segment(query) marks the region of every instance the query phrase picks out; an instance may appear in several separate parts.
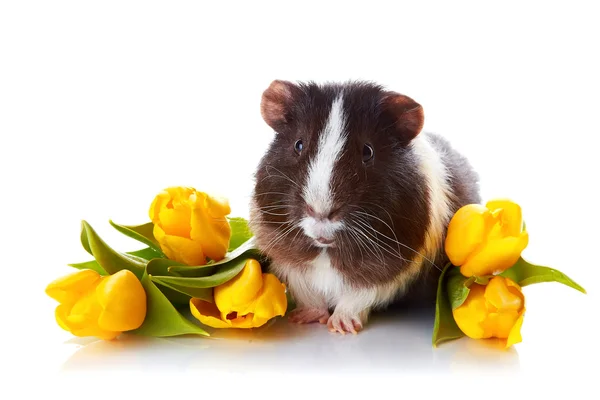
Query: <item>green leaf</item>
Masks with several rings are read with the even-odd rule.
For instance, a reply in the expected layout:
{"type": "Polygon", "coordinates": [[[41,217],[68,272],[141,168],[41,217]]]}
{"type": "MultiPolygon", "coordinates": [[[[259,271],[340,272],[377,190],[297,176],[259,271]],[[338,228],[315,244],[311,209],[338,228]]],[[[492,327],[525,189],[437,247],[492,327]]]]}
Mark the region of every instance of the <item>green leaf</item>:
{"type": "Polygon", "coordinates": [[[456,268],[452,268],[448,274],[447,290],[452,310],[454,310],[462,305],[467,298],[470,291],[470,286],[473,284],[487,285],[492,276],[475,276],[467,278],[460,273],[460,270],[457,266],[456,268]]]}
{"type": "Polygon", "coordinates": [[[90,269],[95,271],[99,273],[100,275],[105,276],[109,275],[100,265],[97,261],[93,260],[90,261],[78,263],[68,264],[68,266],[81,270],[84,269],[90,269]]]}
{"type": "Polygon", "coordinates": [[[253,235],[248,226],[248,222],[246,219],[239,217],[228,218],[232,233],[230,239],[229,248],[228,250],[230,253],[249,240],[253,235]]]}
{"type": "Polygon", "coordinates": [[[111,275],[123,269],[127,269],[134,273],[140,280],[144,272],[147,261],[140,257],[116,251],[106,244],[86,221],[82,221],[82,230],[86,233],[82,233],[81,237],[86,239],[87,248],[89,248],[92,255],[105,272],[111,275]]]}
{"type": "Polygon", "coordinates": [[[127,253],[127,254],[142,258],[149,261],[153,259],[158,259],[161,255],[157,253],[155,249],[148,247],[149,248],[144,248],[139,250],[128,252],[127,253]]]}
{"type": "Polygon", "coordinates": [[[191,296],[182,293],[171,288],[167,287],[163,285],[157,285],[157,287],[164,295],[169,301],[176,309],[185,309],[189,310],[189,304],[191,296]]]}
{"type": "Polygon", "coordinates": [[[500,275],[512,280],[522,287],[533,284],[545,282],[557,282],[563,284],[586,294],[586,290],[562,272],[552,268],[532,264],[528,262],[521,257],[513,266],[502,273],[500,275]]]}
{"type": "MultiPolygon", "coordinates": [[[[68,266],[78,269],[91,269],[96,271],[101,275],[108,275],[108,273],[100,266],[96,260],[91,260],[85,262],[68,264],[68,266]]],[[[149,248],[142,249],[125,253],[127,254],[145,259],[150,260],[156,257],[156,253],[153,249],[149,248]]]]}
{"type": "Polygon", "coordinates": [[[166,257],[162,251],[158,242],[155,238],[153,233],[154,225],[152,222],[140,225],[134,226],[128,226],[117,224],[110,219],[110,224],[117,230],[123,234],[131,238],[139,241],[145,244],[157,252],[157,256],[162,257],[166,257]]]}
{"type": "Polygon", "coordinates": [[[146,269],[148,274],[152,276],[170,276],[169,268],[175,266],[185,266],[185,264],[173,260],[161,258],[157,258],[148,262],[146,269]]]}
{"type": "Polygon", "coordinates": [[[166,337],[190,334],[195,334],[209,336],[207,332],[181,315],[161,291],[154,284],[147,273],[144,273],[141,281],[147,296],[147,312],[146,317],[142,325],[137,329],[129,332],[136,334],[157,337],[166,337]]]}
{"type": "Polygon", "coordinates": [[[456,323],[453,316],[450,301],[448,295],[446,274],[449,269],[453,268],[452,264],[448,263],[442,272],[438,282],[435,318],[432,339],[433,346],[436,347],[442,342],[460,338],[465,336],[456,323]]]}
{"type": "Polygon", "coordinates": [[[223,284],[236,276],[243,268],[246,262],[250,258],[244,257],[238,257],[228,263],[218,266],[216,272],[212,275],[200,277],[180,277],[158,276],[152,276],[151,279],[156,282],[164,285],[181,287],[182,288],[211,288],[223,284]]]}
{"type": "Polygon", "coordinates": [[[260,262],[262,255],[255,246],[254,238],[250,238],[232,252],[227,254],[225,258],[217,262],[212,262],[205,265],[197,266],[183,266],[185,265],[176,266],[176,265],[169,267],[169,272],[178,275],[188,277],[202,277],[206,276],[209,270],[208,274],[212,274],[213,269],[209,269],[212,267],[223,265],[228,263],[240,257],[249,258],[253,258],[260,262]]]}
{"type": "Polygon", "coordinates": [[[448,273],[447,284],[446,286],[449,300],[451,305],[451,309],[453,310],[463,304],[467,297],[470,291],[469,286],[475,280],[463,276],[460,272],[459,268],[452,268],[448,273]]]}
{"type": "Polygon", "coordinates": [[[202,288],[188,287],[184,287],[174,284],[169,284],[162,282],[156,282],[162,286],[177,292],[178,293],[186,296],[189,302],[189,298],[199,298],[203,300],[211,303],[214,301],[213,292],[213,288],[202,288]]]}
{"type": "Polygon", "coordinates": [[[86,251],[87,252],[91,255],[93,255],[92,251],[90,247],[87,232],[88,231],[84,228],[83,223],[84,223],[88,224],[84,220],[82,223],[82,227],[80,236],[80,240],[82,245],[86,251]]]}

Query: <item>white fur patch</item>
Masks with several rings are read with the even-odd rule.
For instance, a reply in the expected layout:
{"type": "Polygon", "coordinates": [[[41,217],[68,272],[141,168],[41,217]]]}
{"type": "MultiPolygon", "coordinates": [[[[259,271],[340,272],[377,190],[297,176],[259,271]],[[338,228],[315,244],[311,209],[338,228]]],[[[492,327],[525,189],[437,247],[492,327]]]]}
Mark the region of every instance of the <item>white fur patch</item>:
{"type": "Polygon", "coordinates": [[[423,251],[428,258],[432,258],[439,250],[443,249],[442,236],[444,231],[452,216],[451,205],[451,200],[453,193],[447,182],[448,172],[443,162],[442,157],[431,144],[426,134],[422,133],[415,138],[412,142],[412,147],[419,159],[419,163],[420,169],[426,178],[429,189],[430,201],[430,222],[426,234],[426,241],[423,251]]]}
{"type": "Polygon", "coordinates": [[[332,204],[331,183],[332,172],[337,161],[341,157],[343,149],[347,139],[347,134],[344,129],[346,123],[343,108],[343,96],[340,94],[333,102],[329,116],[325,127],[320,136],[317,154],[310,164],[308,171],[308,180],[303,192],[305,201],[319,214],[326,215],[331,211],[332,204]]]}
{"type": "MultiPolygon", "coordinates": [[[[313,239],[317,239],[322,237],[327,239],[331,239],[336,231],[340,230],[344,227],[344,223],[341,221],[337,221],[333,222],[326,220],[319,221],[314,218],[310,217],[306,217],[301,220],[300,225],[307,236],[313,239]]],[[[314,243],[318,245],[318,243],[314,243]]]]}
{"type": "Polygon", "coordinates": [[[370,288],[356,288],[351,286],[338,271],[333,268],[328,253],[324,250],[312,262],[305,271],[299,272],[294,270],[287,274],[291,287],[300,305],[304,306],[319,307],[327,306],[354,316],[366,311],[365,318],[372,309],[378,306],[387,305],[394,297],[397,291],[392,286],[386,285],[379,287],[375,286],[370,288]]]}
{"type": "Polygon", "coordinates": [[[343,276],[339,274],[336,270],[332,268],[329,256],[325,250],[323,250],[318,257],[313,260],[312,267],[307,272],[307,278],[313,290],[325,299],[329,306],[335,306],[345,291],[345,284],[343,276]]]}
{"type": "Polygon", "coordinates": [[[301,270],[287,266],[273,265],[274,272],[287,282],[294,298],[300,307],[308,307],[324,309],[331,307],[336,307],[343,294],[349,290],[345,283],[344,277],[331,267],[330,259],[325,249],[307,266],[305,270],[301,270]]]}

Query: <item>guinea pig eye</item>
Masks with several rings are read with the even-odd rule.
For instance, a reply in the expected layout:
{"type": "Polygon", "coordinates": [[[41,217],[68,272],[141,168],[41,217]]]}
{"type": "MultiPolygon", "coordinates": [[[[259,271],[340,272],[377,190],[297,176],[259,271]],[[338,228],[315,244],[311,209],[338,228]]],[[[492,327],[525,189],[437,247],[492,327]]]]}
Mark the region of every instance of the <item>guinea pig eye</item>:
{"type": "Polygon", "coordinates": [[[303,148],[303,144],[302,140],[297,140],[294,145],[294,149],[297,154],[300,154],[302,152],[303,148]]]}
{"type": "Polygon", "coordinates": [[[363,148],[362,158],[364,163],[368,162],[369,161],[373,158],[374,154],[374,150],[373,149],[369,144],[365,144],[363,148]]]}

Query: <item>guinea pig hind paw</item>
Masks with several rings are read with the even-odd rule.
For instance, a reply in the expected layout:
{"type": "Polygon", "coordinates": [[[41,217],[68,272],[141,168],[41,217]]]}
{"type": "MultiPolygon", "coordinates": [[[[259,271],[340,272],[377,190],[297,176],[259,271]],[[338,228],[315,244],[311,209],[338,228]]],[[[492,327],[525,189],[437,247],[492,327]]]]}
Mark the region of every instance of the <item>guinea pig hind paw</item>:
{"type": "Polygon", "coordinates": [[[288,317],[289,321],[295,323],[300,324],[304,324],[316,322],[323,324],[327,322],[330,316],[329,311],[325,309],[306,307],[299,307],[291,312],[288,317]]]}
{"type": "Polygon", "coordinates": [[[333,312],[335,313],[328,319],[327,326],[330,332],[345,334],[348,333],[356,334],[363,329],[363,326],[359,316],[354,316],[346,314],[337,313],[333,312]]]}

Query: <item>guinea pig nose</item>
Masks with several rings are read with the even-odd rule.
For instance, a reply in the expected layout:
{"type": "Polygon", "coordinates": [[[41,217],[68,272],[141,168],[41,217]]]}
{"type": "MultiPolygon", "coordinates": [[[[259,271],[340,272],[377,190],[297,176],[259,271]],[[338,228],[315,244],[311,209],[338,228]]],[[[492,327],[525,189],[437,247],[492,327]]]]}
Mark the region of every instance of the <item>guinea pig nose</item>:
{"type": "Polygon", "coordinates": [[[338,214],[340,210],[340,208],[334,209],[334,210],[327,213],[318,212],[311,206],[307,204],[306,207],[306,213],[311,217],[321,221],[326,220],[330,220],[334,221],[338,214]]]}

